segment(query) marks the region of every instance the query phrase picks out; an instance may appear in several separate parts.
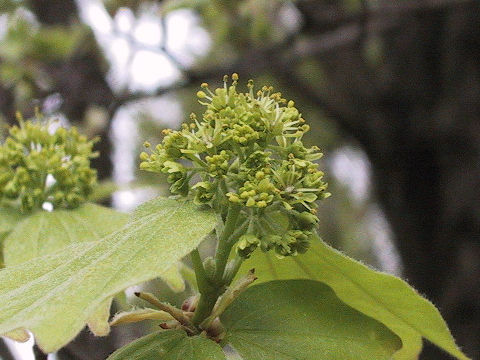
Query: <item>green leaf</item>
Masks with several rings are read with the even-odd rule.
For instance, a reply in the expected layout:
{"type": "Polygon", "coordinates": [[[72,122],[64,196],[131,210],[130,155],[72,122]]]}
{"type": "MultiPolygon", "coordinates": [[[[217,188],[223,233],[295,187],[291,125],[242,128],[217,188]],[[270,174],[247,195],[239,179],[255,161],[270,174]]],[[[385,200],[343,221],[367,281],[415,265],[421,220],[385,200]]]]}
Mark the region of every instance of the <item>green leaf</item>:
{"type": "Polygon", "coordinates": [[[188,337],[183,330],[169,330],[167,331],[161,331],[150,334],[131,343],[113,353],[107,360],[177,360],[181,359],[190,360],[224,360],[225,356],[220,346],[211,340],[201,336],[188,337]]]}
{"type": "MultiPolygon", "coordinates": [[[[101,206],[87,203],[78,208],[70,210],[40,211],[34,213],[16,225],[14,229],[6,236],[3,253],[5,266],[12,266],[25,262],[34,258],[56,252],[69,245],[89,241],[96,241],[120,228],[126,224],[129,216],[101,206]]],[[[110,329],[106,323],[110,314],[111,298],[105,300],[87,321],[89,327],[96,335],[107,335],[110,329]]]]}
{"type": "MultiPolygon", "coordinates": [[[[54,254],[36,258],[34,262],[23,263],[0,271],[0,335],[19,328],[29,329],[33,332],[40,347],[46,352],[55,351],[70,341],[92,317],[101,319],[104,314],[101,310],[108,299],[128,287],[152,279],[162,274],[199,244],[204,237],[213,230],[216,220],[215,214],[211,211],[201,210],[192,203],[169,199],[157,198],[139,207],[127,225],[118,231],[98,241],[71,245],[54,254]]],[[[102,328],[99,323],[95,328],[102,328]]]]}
{"type": "Polygon", "coordinates": [[[78,208],[71,210],[38,211],[21,222],[10,233],[6,238],[4,244],[5,266],[12,266],[32,259],[36,257],[46,255],[58,251],[66,246],[81,242],[96,241],[109,234],[119,229],[125,225],[129,216],[104,207],[93,204],[85,204],[78,208]]]}
{"type": "Polygon", "coordinates": [[[179,262],[172,266],[162,274],[161,278],[169,287],[172,291],[177,293],[185,291],[186,286],[185,285],[185,281],[181,273],[182,264],[179,262]]]}
{"type": "Polygon", "coordinates": [[[25,216],[18,211],[10,208],[0,207],[0,269],[4,267],[4,257],[3,253],[4,241],[7,236],[17,223],[22,220],[25,216]]]}
{"type": "Polygon", "coordinates": [[[404,281],[391,275],[376,271],[348,257],[329,246],[317,237],[312,242],[312,247],[307,253],[294,257],[279,259],[267,253],[255,252],[251,259],[245,263],[239,273],[243,273],[254,267],[260,281],[267,281],[275,279],[311,279],[323,282],[331,287],[342,301],[353,308],[381,322],[394,332],[402,339],[403,347],[393,357],[397,360],[409,360],[416,359],[422,348],[422,336],[455,357],[464,360],[468,359],[458,348],[442,316],[433,304],[421,296],[404,281]]]}
{"type": "Polygon", "coordinates": [[[274,281],[251,287],[236,300],[221,317],[222,324],[226,327],[227,333],[225,341],[231,344],[244,360],[274,359],[280,360],[320,359],[337,360],[386,360],[391,359],[392,354],[401,347],[401,340],[384,325],[347,306],[337,298],[332,289],[322,283],[309,280],[289,280],[285,281],[274,281]]]}
{"type": "Polygon", "coordinates": [[[179,270],[182,277],[186,283],[190,286],[192,290],[197,291],[198,291],[198,286],[195,273],[194,270],[185,264],[180,262],[180,266],[179,270]]]}
{"type": "Polygon", "coordinates": [[[25,216],[16,210],[10,208],[0,207],[0,235],[5,234],[11,231],[19,221],[21,221],[25,216]]]}

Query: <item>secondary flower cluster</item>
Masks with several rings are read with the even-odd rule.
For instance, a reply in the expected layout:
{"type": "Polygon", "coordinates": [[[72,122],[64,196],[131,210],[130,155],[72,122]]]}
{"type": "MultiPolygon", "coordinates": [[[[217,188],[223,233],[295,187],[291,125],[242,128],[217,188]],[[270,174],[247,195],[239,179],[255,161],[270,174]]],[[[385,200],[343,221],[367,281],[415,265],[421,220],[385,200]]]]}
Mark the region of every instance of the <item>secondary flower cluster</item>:
{"type": "Polygon", "coordinates": [[[161,144],[157,145],[150,154],[141,153],[141,169],[167,174],[171,193],[183,196],[191,195],[197,204],[208,204],[220,213],[229,205],[242,206],[242,216],[251,219],[267,219],[265,215],[275,210],[288,214],[288,227],[283,234],[276,234],[265,221],[251,221],[246,234],[238,242],[237,251],[240,256],[247,257],[259,246],[265,251],[273,248],[279,256],[293,255],[306,251],[312,228],[317,222],[315,201],[327,197],[327,185],[323,180],[323,173],[314,161],[322,156],[317,147],[306,148],[301,140],[309,128],[292,101],[286,101],[281,94],[266,86],[255,92],[252,79],[247,84],[248,92],[237,92],[238,75],[232,74],[232,83],[228,85],[228,77],[224,77],[224,86],[213,91],[204,83],[197,94],[199,102],[207,108],[200,119],[191,114],[191,125],[183,124],[179,131],[164,130],[165,136],[161,144]]]}
{"type": "Polygon", "coordinates": [[[18,126],[10,127],[9,135],[4,143],[0,145],[0,202],[7,202],[11,205],[18,206],[22,211],[26,212],[36,208],[41,208],[45,202],[50,202],[56,207],[74,208],[86,200],[96,184],[96,171],[90,168],[90,159],[98,155],[92,151],[95,140],[90,141],[84,136],[79,134],[76,128],[67,129],[60,127],[53,131],[49,131],[53,122],[41,122],[23,121],[20,117],[18,126]]]}

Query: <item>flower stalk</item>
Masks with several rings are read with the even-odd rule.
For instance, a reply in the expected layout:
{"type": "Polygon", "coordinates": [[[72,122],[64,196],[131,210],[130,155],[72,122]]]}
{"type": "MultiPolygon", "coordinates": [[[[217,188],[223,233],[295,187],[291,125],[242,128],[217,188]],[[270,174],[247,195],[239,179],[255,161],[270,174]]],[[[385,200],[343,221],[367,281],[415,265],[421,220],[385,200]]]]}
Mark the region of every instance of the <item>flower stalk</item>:
{"type": "Polygon", "coordinates": [[[183,326],[189,332],[193,334],[197,333],[196,329],[193,325],[190,320],[183,311],[171,305],[162,302],[151,293],[141,292],[136,292],[135,295],[141,299],[146,301],[153,305],[157,308],[169,314],[183,326]]]}

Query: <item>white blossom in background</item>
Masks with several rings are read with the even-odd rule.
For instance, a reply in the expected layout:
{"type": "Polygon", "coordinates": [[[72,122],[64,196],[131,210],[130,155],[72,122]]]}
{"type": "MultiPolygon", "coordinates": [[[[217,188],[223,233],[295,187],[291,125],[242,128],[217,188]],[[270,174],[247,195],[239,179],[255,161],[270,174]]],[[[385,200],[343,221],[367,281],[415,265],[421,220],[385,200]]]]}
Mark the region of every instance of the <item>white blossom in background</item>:
{"type": "Polygon", "coordinates": [[[161,53],[144,50],[138,50],[133,56],[128,73],[131,80],[129,86],[129,90],[134,92],[138,91],[151,92],[160,87],[167,87],[180,80],[181,78],[181,72],[169,58],[165,54],[161,53]]]}
{"type": "MultiPolygon", "coordinates": [[[[366,155],[363,151],[347,146],[338,149],[329,156],[328,163],[331,172],[338,182],[346,187],[355,201],[359,203],[368,202],[371,194],[371,165],[366,155]]],[[[369,205],[369,209],[364,219],[364,223],[369,233],[372,237],[371,241],[373,249],[382,270],[397,275],[401,275],[402,270],[400,257],[393,241],[393,233],[383,212],[377,205],[369,205]]]]}
{"type": "Polygon", "coordinates": [[[402,276],[402,265],[399,253],[398,252],[393,241],[393,233],[389,224],[386,219],[384,214],[378,206],[372,205],[369,209],[366,215],[366,225],[368,226],[369,230],[373,237],[372,242],[374,252],[380,264],[381,270],[397,276],[402,276]]]}
{"type": "Polygon", "coordinates": [[[279,22],[281,27],[286,30],[288,34],[295,33],[300,29],[303,20],[300,12],[294,4],[290,2],[286,2],[279,10],[278,17],[277,21],[279,22]]]}
{"type": "Polygon", "coordinates": [[[130,33],[133,28],[135,21],[135,16],[133,12],[130,8],[124,7],[118,10],[114,17],[114,23],[117,30],[121,32],[126,34],[130,33]]]}
{"type": "Polygon", "coordinates": [[[4,37],[5,37],[7,31],[8,15],[6,14],[0,14],[0,40],[4,37]]]}
{"type": "Polygon", "coordinates": [[[166,17],[166,24],[168,35],[166,45],[169,52],[185,67],[191,66],[197,58],[205,55],[209,50],[211,46],[211,39],[207,31],[201,27],[199,18],[192,10],[186,9],[181,9],[169,13],[166,17]]]}
{"type": "Polygon", "coordinates": [[[140,44],[154,47],[157,46],[157,47],[161,45],[164,35],[161,28],[160,18],[154,14],[149,13],[145,13],[140,16],[133,30],[133,38],[140,44]]]}
{"type": "Polygon", "coordinates": [[[198,57],[206,54],[211,46],[211,40],[206,30],[202,28],[198,17],[193,11],[186,9],[176,10],[166,15],[165,20],[167,36],[165,40],[160,21],[160,17],[154,13],[143,13],[137,19],[130,9],[122,8],[112,20],[101,1],[97,0],[77,0],[82,20],[91,27],[110,64],[110,69],[107,79],[113,90],[118,92],[131,91],[153,92],[160,87],[167,87],[181,79],[181,74],[175,62],[161,50],[161,43],[165,43],[166,50],[181,64],[186,67],[191,66],[198,57]]]}
{"type": "Polygon", "coordinates": [[[328,160],[329,168],[336,179],[342,184],[348,188],[352,197],[359,202],[367,199],[370,193],[371,183],[371,170],[369,161],[365,153],[360,150],[346,146],[338,149],[328,156],[328,160]]]}

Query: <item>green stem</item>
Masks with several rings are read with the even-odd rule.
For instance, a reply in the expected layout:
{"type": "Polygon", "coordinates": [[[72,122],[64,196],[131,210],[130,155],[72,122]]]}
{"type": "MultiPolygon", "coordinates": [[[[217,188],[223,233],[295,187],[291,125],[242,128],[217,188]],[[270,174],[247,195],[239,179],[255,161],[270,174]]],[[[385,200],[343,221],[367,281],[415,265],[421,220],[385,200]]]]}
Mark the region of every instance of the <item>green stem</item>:
{"type": "Polygon", "coordinates": [[[200,298],[192,320],[193,324],[198,327],[200,323],[204,321],[211,313],[220,294],[218,290],[211,292],[205,292],[200,294],[200,298]]]}
{"type": "Polygon", "coordinates": [[[222,285],[224,272],[232,246],[232,244],[229,240],[235,229],[236,224],[239,216],[241,207],[238,205],[232,204],[229,208],[226,219],[225,224],[223,231],[218,240],[217,250],[215,256],[215,269],[214,280],[216,284],[222,285]]]}
{"type": "Polygon", "coordinates": [[[233,245],[238,239],[241,236],[246,232],[248,228],[251,221],[249,217],[242,222],[242,223],[237,226],[235,231],[232,234],[228,240],[229,244],[233,245]]]}
{"type": "Polygon", "coordinates": [[[191,253],[191,258],[192,262],[195,272],[198,287],[200,294],[200,298],[192,320],[193,324],[198,327],[198,326],[205,318],[209,316],[217,300],[218,296],[218,291],[211,283],[205,271],[201,257],[199,253],[198,249],[194,249],[191,253]]]}
{"type": "Polygon", "coordinates": [[[240,205],[230,205],[222,232],[218,238],[218,243],[215,258],[215,273],[210,280],[206,273],[199,253],[197,249],[191,252],[191,256],[192,262],[195,270],[200,296],[194,316],[192,320],[196,327],[210,315],[216,303],[218,298],[225,290],[224,274],[229,255],[233,244],[229,240],[234,232],[241,209],[240,205]]]}
{"type": "Polygon", "coordinates": [[[223,179],[219,182],[221,190],[223,191],[224,195],[228,193],[228,189],[226,183],[224,179],[223,179]]]}
{"type": "Polygon", "coordinates": [[[209,328],[215,318],[221,315],[227,308],[250,284],[254,282],[257,278],[254,274],[254,269],[251,269],[247,275],[237,281],[234,285],[230,286],[220,298],[209,317],[206,318],[200,325],[201,329],[205,329],[209,328]]]}
{"type": "Polygon", "coordinates": [[[224,278],[224,283],[229,286],[238,272],[244,260],[245,259],[237,255],[232,261],[228,263],[225,273],[224,278]]]}
{"type": "Polygon", "coordinates": [[[190,254],[197,282],[198,288],[201,294],[207,291],[212,287],[209,281],[199,252],[197,247],[190,254]]]}

